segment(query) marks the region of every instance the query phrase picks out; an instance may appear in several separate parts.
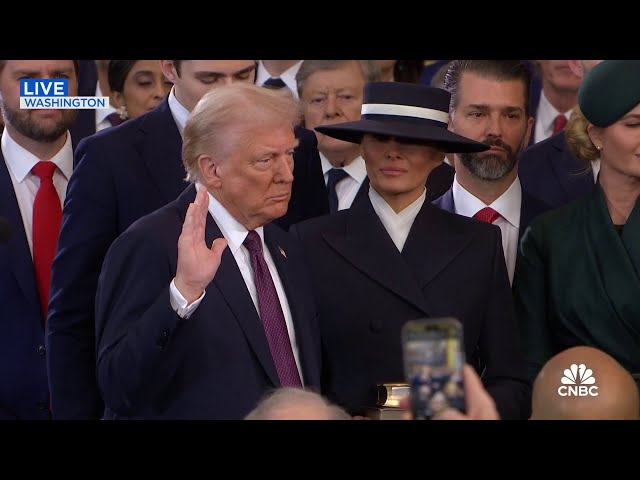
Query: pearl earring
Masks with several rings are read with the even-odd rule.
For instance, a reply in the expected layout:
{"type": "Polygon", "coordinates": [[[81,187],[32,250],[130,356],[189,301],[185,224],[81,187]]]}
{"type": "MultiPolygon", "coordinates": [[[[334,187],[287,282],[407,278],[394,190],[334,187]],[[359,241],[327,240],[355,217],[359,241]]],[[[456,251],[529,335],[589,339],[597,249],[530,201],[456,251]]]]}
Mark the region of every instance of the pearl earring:
{"type": "Polygon", "coordinates": [[[126,120],[128,117],[128,113],[125,105],[123,105],[118,108],[118,112],[119,116],[122,120],[126,120]]]}

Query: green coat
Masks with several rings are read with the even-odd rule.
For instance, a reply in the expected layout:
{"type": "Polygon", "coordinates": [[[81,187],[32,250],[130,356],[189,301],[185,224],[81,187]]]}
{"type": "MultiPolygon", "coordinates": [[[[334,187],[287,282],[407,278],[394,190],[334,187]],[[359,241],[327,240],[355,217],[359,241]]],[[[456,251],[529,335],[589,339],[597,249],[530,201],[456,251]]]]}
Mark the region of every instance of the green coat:
{"type": "Polygon", "coordinates": [[[621,234],[615,229],[609,214],[600,184],[592,193],[572,203],[543,215],[533,221],[523,236],[519,248],[514,279],[514,297],[522,335],[529,378],[533,380],[546,361],[555,354],[570,347],[581,345],[593,346],[607,352],[632,373],[640,372],[640,202],[637,201],[621,234]]]}

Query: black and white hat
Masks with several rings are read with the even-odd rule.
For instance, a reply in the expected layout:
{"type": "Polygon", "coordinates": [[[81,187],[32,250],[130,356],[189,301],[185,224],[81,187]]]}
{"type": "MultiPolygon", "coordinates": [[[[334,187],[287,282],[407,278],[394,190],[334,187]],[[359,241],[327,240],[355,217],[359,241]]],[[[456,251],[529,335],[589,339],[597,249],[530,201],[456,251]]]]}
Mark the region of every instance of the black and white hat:
{"type": "Polygon", "coordinates": [[[447,152],[460,153],[486,151],[489,146],[454,133],[447,129],[448,125],[450,93],[443,89],[424,85],[399,82],[370,82],[365,85],[361,116],[361,120],[315,127],[317,131],[328,136],[353,143],[360,143],[364,133],[375,134],[422,141],[431,143],[447,152]]]}

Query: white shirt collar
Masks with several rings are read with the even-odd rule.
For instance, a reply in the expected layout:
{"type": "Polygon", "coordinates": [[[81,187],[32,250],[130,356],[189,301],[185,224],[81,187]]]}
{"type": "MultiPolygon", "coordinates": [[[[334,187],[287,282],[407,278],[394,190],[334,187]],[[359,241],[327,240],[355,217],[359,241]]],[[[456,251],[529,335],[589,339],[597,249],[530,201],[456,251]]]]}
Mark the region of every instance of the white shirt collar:
{"type": "Polygon", "coordinates": [[[497,212],[513,226],[519,229],[520,221],[520,210],[522,198],[522,191],[518,176],[504,193],[489,205],[485,205],[482,201],[469,192],[460,185],[457,180],[457,176],[454,176],[454,180],[452,188],[456,213],[468,217],[472,217],[483,208],[489,206],[497,212]]]}
{"type": "MultiPolygon", "coordinates": [[[[295,78],[303,60],[301,60],[282,73],[279,77],[285,84],[288,89],[292,92],[293,96],[297,99],[298,98],[297,84],[295,78]]],[[[262,60],[259,60],[256,75],[256,84],[261,85],[271,77],[271,76],[265,67],[262,60]]]]}
{"type": "MultiPolygon", "coordinates": [[[[1,145],[2,151],[7,165],[17,182],[21,183],[40,159],[14,141],[11,137],[7,129],[5,129],[2,134],[1,145]]],[[[63,146],[50,160],[55,163],[60,171],[68,181],[73,171],[73,152],[71,138],[71,134],[67,132],[66,140],[63,146]]]]}
{"type": "MultiPolygon", "coordinates": [[[[248,234],[247,228],[235,219],[217,199],[209,192],[209,201],[208,210],[223,234],[228,243],[228,248],[235,257],[238,250],[242,245],[248,234]]],[[[264,237],[263,226],[254,229],[259,234],[264,246],[264,237]]],[[[200,188],[201,184],[197,181],[195,185],[196,191],[200,188]]]]}
{"type": "MultiPolygon", "coordinates": [[[[367,175],[366,166],[364,159],[360,155],[348,165],[342,168],[349,176],[355,180],[360,184],[363,182],[367,175]]],[[[319,154],[321,161],[323,174],[327,175],[328,171],[335,167],[331,164],[324,154],[323,155],[320,151],[319,154]]]]}
{"type": "Polygon", "coordinates": [[[400,212],[396,213],[390,205],[370,186],[369,189],[369,198],[376,213],[387,232],[399,251],[401,252],[405,244],[414,221],[426,199],[426,189],[424,189],[421,196],[400,212]]]}
{"type": "MultiPolygon", "coordinates": [[[[549,101],[545,95],[544,90],[541,91],[539,104],[536,113],[536,122],[539,122],[542,126],[545,132],[549,132],[549,136],[552,135],[554,126],[553,124],[555,119],[560,113],[549,101]]],[[[568,120],[572,110],[567,111],[563,114],[568,120]]]]}
{"type": "MultiPolygon", "coordinates": [[[[113,106],[109,105],[109,109],[99,109],[95,110],[96,125],[98,125],[104,120],[105,120],[108,115],[117,111],[113,106]]],[[[102,92],[100,87],[99,82],[96,82],[96,89],[95,96],[100,97],[104,96],[102,92]]]]}
{"type": "Polygon", "coordinates": [[[190,113],[177,99],[174,92],[176,86],[173,86],[170,91],[168,99],[169,108],[178,128],[181,137],[183,134],[184,127],[190,115],[190,113]]]}

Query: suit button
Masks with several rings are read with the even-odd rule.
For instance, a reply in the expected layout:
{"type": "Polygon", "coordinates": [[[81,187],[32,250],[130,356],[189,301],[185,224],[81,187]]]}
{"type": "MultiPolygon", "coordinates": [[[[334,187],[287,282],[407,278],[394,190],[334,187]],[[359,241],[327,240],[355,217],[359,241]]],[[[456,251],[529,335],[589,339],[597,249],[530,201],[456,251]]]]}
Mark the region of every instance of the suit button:
{"type": "Polygon", "coordinates": [[[383,327],[383,323],[382,319],[378,318],[372,318],[370,322],[370,330],[374,333],[379,333],[382,331],[383,327]]]}
{"type": "Polygon", "coordinates": [[[45,355],[46,351],[46,349],[44,345],[39,345],[37,348],[37,350],[38,354],[42,356],[45,355]]]}
{"type": "Polygon", "coordinates": [[[161,334],[159,338],[157,340],[156,345],[162,349],[167,345],[169,339],[170,333],[169,329],[164,329],[161,334]]]}

